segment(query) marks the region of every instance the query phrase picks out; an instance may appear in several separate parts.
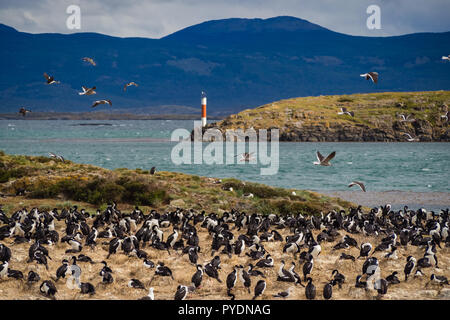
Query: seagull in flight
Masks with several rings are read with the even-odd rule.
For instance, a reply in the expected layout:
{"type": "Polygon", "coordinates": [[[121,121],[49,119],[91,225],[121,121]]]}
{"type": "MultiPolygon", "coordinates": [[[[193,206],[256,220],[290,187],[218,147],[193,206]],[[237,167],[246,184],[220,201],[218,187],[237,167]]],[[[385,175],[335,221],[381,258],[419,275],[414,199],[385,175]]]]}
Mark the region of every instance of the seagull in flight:
{"type": "Polygon", "coordinates": [[[132,81],[133,82],[126,83],[124,86],[123,90],[126,91],[127,87],[133,85],[137,87],[138,87],[138,84],[132,81]]]}
{"type": "Polygon", "coordinates": [[[91,95],[96,94],[96,90],[95,92],[96,86],[95,86],[91,88],[87,88],[83,86],[82,87],[83,92],[79,92],[79,95],[91,95]]]}
{"type": "Polygon", "coordinates": [[[365,186],[362,182],[356,181],[352,181],[348,186],[349,188],[355,185],[358,185],[364,193],[365,192],[366,192],[365,186]]]}
{"type": "Polygon", "coordinates": [[[27,108],[21,107],[19,111],[19,113],[23,115],[24,116],[27,114],[25,113],[31,112],[33,111],[29,110],[25,109],[27,108]]]}
{"type": "Polygon", "coordinates": [[[51,152],[49,152],[49,156],[52,158],[59,160],[62,162],[65,162],[65,160],[61,155],[57,155],[51,152]]]}
{"type": "Polygon", "coordinates": [[[83,57],[82,60],[89,63],[94,66],[96,66],[96,63],[92,58],[88,57],[83,57]]]}
{"type": "Polygon", "coordinates": [[[345,115],[343,114],[349,115],[353,117],[354,117],[354,112],[352,111],[346,111],[348,110],[344,107],[342,107],[340,112],[338,112],[338,115],[345,115]]]}
{"type": "Polygon", "coordinates": [[[412,116],[409,113],[405,118],[405,115],[404,114],[400,114],[399,116],[401,120],[399,121],[404,122],[412,122],[416,120],[408,117],[412,116]]]}
{"type": "Polygon", "coordinates": [[[371,79],[373,83],[377,83],[378,81],[378,73],[376,72],[368,72],[370,73],[365,73],[360,75],[360,76],[365,78],[367,80],[371,79]]]}
{"type": "MultiPolygon", "coordinates": [[[[255,158],[251,156],[252,154],[253,156],[254,152],[249,153],[245,152],[246,153],[241,154],[241,157],[240,161],[243,161],[248,162],[255,159],[255,158]]],[[[236,157],[240,155],[236,155],[235,157],[236,157]]]]}
{"type": "Polygon", "coordinates": [[[316,151],[317,160],[319,161],[313,162],[314,165],[329,166],[331,166],[332,165],[328,162],[335,157],[336,153],[334,150],[332,153],[330,153],[325,159],[323,156],[319,151],[316,151]]]}
{"type": "Polygon", "coordinates": [[[43,74],[43,75],[46,79],[47,80],[47,84],[56,84],[61,82],[59,81],[55,81],[53,76],[49,76],[45,71],[43,74]]]}
{"type": "Polygon", "coordinates": [[[90,107],[93,108],[97,106],[97,105],[104,104],[110,104],[108,105],[112,106],[112,104],[110,100],[98,100],[96,101],[95,101],[93,105],[90,107]]]}
{"type": "Polygon", "coordinates": [[[449,60],[450,62],[450,55],[446,56],[442,56],[442,60],[449,60]]]}
{"type": "Polygon", "coordinates": [[[414,138],[408,133],[404,133],[404,135],[408,137],[407,140],[409,142],[419,141],[419,140],[418,138],[414,138]]]}

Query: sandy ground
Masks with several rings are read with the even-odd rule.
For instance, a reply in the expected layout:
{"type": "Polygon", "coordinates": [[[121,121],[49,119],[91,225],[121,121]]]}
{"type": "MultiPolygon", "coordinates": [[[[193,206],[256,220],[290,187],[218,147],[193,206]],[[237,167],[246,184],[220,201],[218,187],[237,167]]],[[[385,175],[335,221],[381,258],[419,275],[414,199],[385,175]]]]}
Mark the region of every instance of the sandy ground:
{"type": "MultiPolygon", "coordinates": [[[[102,267],[100,261],[106,259],[108,246],[100,244],[104,239],[98,239],[98,246],[94,249],[84,247],[81,253],[89,256],[98,263],[78,263],[82,270],[81,282],[90,282],[97,288],[94,296],[81,295],[78,289],[70,289],[66,284],[66,279],[61,279],[56,283],[57,291],[56,299],[139,299],[149,292],[126,287],[130,278],[138,278],[148,289],[155,270],[145,268],[141,260],[135,257],[128,257],[121,253],[112,255],[107,262],[113,271],[114,283],[110,285],[102,285],[99,273],[102,267]]],[[[424,249],[412,246],[398,248],[398,260],[387,260],[383,258],[384,254],[379,252],[374,255],[380,260],[381,276],[385,277],[397,270],[402,283],[390,287],[383,299],[450,299],[450,286],[442,288],[432,285],[425,287],[432,272],[450,278],[450,247],[437,248],[440,268],[424,268],[425,277],[421,278],[411,278],[405,283],[403,272],[407,256],[412,255],[418,259],[423,256],[424,249]]],[[[31,269],[39,273],[41,282],[29,286],[23,281],[10,278],[0,279],[0,299],[48,299],[39,294],[39,285],[44,280],[55,278],[56,269],[60,266],[62,258],[70,258],[73,254],[65,254],[65,250],[70,249],[67,243],[59,243],[53,246],[47,246],[50,252],[49,271],[42,265],[27,262],[29,244],[13,244],[11,238],[1,241],[13,250],[9,268],[23,271],[25,277],[31,269]]],[[[360,259],[355,262],[338,259],[342,251],[357,257],[360,249],[350,248],[345,250],[331,251],[334,244],[322,242],[322,251],[315,263],[312,273],[313,282],[317,289],[317,299],[322,299],[322,289],[331,276],[332,270],[337,269],[346,276],[346,281],[340,290],[337,286],[333,288],[333,299],[372,299],[377,295],[354,287],[355,279],[361,272],[364,259],[360,259]]],[[[189,285],[192,276],[196,271],[195,266],[190,263],[187,255],[182,256],[172,250],[170,255],[166,252],[146,247],[145,250],[153,262],[163,261],[173,270],[175,280],[165,277],[155,277],[151,285],[154,289],[155,299],[173,299],[178,284],[189,285]]],[[[231,272],[234,265],[241,264],[256,263],[244,254],[240,257],[234,256],[230,259],[225,255],[221,255],[222,269],[218,271],[222,284],[204,274],[202,287],[189,295],[186,299],[229,299],[226,295],[226,276],[231,272]]],[[[295,270],[302,276],[302,267],[292,255],[282,253],[284,242],[264,243],[266,250],[271,253],[275,260],[275,267],[263,270],[267,277],[267,288],[261,299],[274,299],[272,295],[288,288],[293,284],[275,281],[281,258],[286,261],[286,265],[290,266],[291,261],[295,261],[297,265],[295,270]]],[[[199,264],[211,260],[210,248],[211,236],[201,228],[199,234],[202,251],[199,255],[199,264]]],[[[239,280],[233,291],[236,295],[236,299],[252,299],[253,289],[259,279],[252,278],[251,294],[249,295],[239,280]]],[[[360,235],[352,235],[359,243],[369,241],[375,246],[380,243],[381,238],[367,237],[360,235]]],[[[288,299],[305,299],[305,289],[297,285],[288,299]]],[[[56,222],[56,228],[62,237],[64,222],[56,222]]],[[[172,232],[172,227],[165,229],[165,237],[172,232]]],[[[288,233],[283,229],[281,233],[284,238],[288,233]]],[[[346,231],[340,231],[342,237],[346,231]]],[[[313,232],[317,237],[318,231],[313,232]]],[[[237,236],[236,229],[233,233],[237,236]]]]}
{"type": "Polygon", "coordinates": [[[382,192],[370,191],[365,192],[359,191],[325,191],[321,190],[320,193],[334,197],[338,197],[342,199],[363,205],[363,206],[372,207],[383,205],[389,203],[391,204],[393,210],[403,209],[406,204],[411,209],[416,210],[420,208],[424,208],[428,210],[434,210],[438,212],[442,209],[450,208],[450,192],[422,192],[400,191],[380,191],[382,192]]]}

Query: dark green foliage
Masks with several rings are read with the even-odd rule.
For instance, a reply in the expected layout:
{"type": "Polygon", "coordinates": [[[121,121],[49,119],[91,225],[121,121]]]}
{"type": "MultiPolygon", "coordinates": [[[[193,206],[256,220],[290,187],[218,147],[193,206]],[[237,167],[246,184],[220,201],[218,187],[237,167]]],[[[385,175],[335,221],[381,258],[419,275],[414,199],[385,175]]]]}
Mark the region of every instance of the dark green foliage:
{"type": "Polygon", "coordinates": [[[103,178],[96,177],[86,181],[74,179],[64,179],[54,183],[46,181],[39,181],[32,185],[30,192],[27,196],[30,198],[53,198],[62,195],[67,199],[86,202],[98,205],[113,201],[141,205],[153,205],[161,203],[167,204],[170,200],[165,190],[154,186],[149,183],[135,180],[125,177],[120,178],[115,181],[109,181],[103,178]]]}
{"type": "Polygon", "coordinates": [[[289,197],[289,192],[283,189],[279,188],[275,188],[263,185],[251,183],[242,184],[244,183],[234,179],[229,179],[222,185],[227,188],[232,187],[236,191],[240,191],[243,193],[252,193],[255,197],[262,198],[285,197],[289,197]]]}

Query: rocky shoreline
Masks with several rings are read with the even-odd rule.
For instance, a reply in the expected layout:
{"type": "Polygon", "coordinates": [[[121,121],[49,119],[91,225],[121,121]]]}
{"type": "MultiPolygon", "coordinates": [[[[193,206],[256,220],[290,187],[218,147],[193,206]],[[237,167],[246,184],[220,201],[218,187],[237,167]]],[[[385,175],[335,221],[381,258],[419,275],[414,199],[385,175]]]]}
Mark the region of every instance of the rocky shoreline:
{"type": "MultiPolygon", "coordinates": [[[[391,127],[387,125],[376,128],[371,128],[367,125],[357,124],[353,126],[345,125],[339,123],[326,126],[322,125],[304,126],[299,128],[291,124],[281,128],[268,128],[267,140],[271,141],[270,133],[272,129],[279,129],[279,141],[288,142],[407,142],[404,132],[409,132],[408,127],[400,122],[395,122],[391,127]]],[[[450,142],[450,128],[432,127],[428,121],[419,120],[413,124],[414,130],[413,136],[421,142],[450,142]]],[[[219,130],[223,133],[225,138],[225,133],[228,128],[222,128],[220,124],[216,123],[212,123],[203,128],[203,133],[208,129],[214,128],[219,130]]],[[[258,129],[255,135],[259,135],[258,129]]],[[[193,140],[193,132],[191,137],[193,140]]]]}
{"type": "MultiPolygon", "coordinates": [[[[319,125],[304,127],[300,129],[289,127],[280,130],[280,141],[307,142],[397,142],[405,141],[405,136],[403,133],[409,131],[407,126],[397,120],[392,126],[387,125],[376,128],[370,128],[369,126],[361,124],[356,124],[353,126],[338,124],[332,124],[328,127],[319,125]]],[[[438,127],[434,127],[428,122],[423,120],[419,120],[413,123],[415,137],[421,142],[450,142],[450,128],[445,129],[438,127]]]]}
{"type": "Polygon", "coordinates": [[[407,133],[416,141],[423,142],[450,142],[450,125],[446,116],[450,99],[450,91],[440,92],[384,93],[351,95],[345,96],[330,96],[308,97],[283,100],[252,109],[245,110],[237,114],[232,115],[220,121],[208,124],[202,131],[212,128],[218,128],[223,134],[230,129],[240,129],[244,130],[255,129],[257,136],[259,129],[266,129],[270,141],[270,130],[279,129],[279,140],[289,142],[408,142],[407,133]],[[354,117],[349,115],[337,115],[341,108],[354,111],[354,117]],[[402,120],[401,115],[411,116],[408,121],[402,120]]]}

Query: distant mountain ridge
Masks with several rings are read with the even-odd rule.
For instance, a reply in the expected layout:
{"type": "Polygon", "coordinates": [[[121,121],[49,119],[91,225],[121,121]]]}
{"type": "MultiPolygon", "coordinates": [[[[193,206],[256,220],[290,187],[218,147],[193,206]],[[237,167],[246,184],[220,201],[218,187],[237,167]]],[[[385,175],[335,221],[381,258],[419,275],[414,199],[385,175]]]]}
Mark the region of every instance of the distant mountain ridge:
{"type": "Polygon", "coordinates": [[[57,34],[28,34],[0,24],[0,36],[2,43],[0,50],[0,113],[16,112],[21,105],[38,111],[71,112],[89,112],[93,101],[99,99],[111,99],[113,109],[153,109],[151,113],[159,113],[159,105],[180,105],[193,112],[199,108],[201,90],[208,93],[208,113],[220,115],[232,113],[274,101],[295,97],[366,92],[450,90],[450,63],[441,60],[441,56],[450,54],[450,32],[438,33],[421,33],[391,37],[371,37],[351,36],[335,32],[299,18],[283,16],[266,19],[243,19],[237,18],[208,21],[183,29],[160,39],[138,38],[122,38],[93,33],[57,34]],[[370,71],[379,71],[380,81],[376,86],[358,75],[370,71]],[[97,94],[92,96],[78,96],[82,85],[90,87],[96,85],[97,94]],[[62,82],[56,85],[45,85],[44,71],[62,82]],[[98,64],[94,68],[80,59],[86,56],[92,57],[98,64]],[[129,81],[135,81],[140,87],[129,87],[125,93],[122,86],[129,81]]]}

